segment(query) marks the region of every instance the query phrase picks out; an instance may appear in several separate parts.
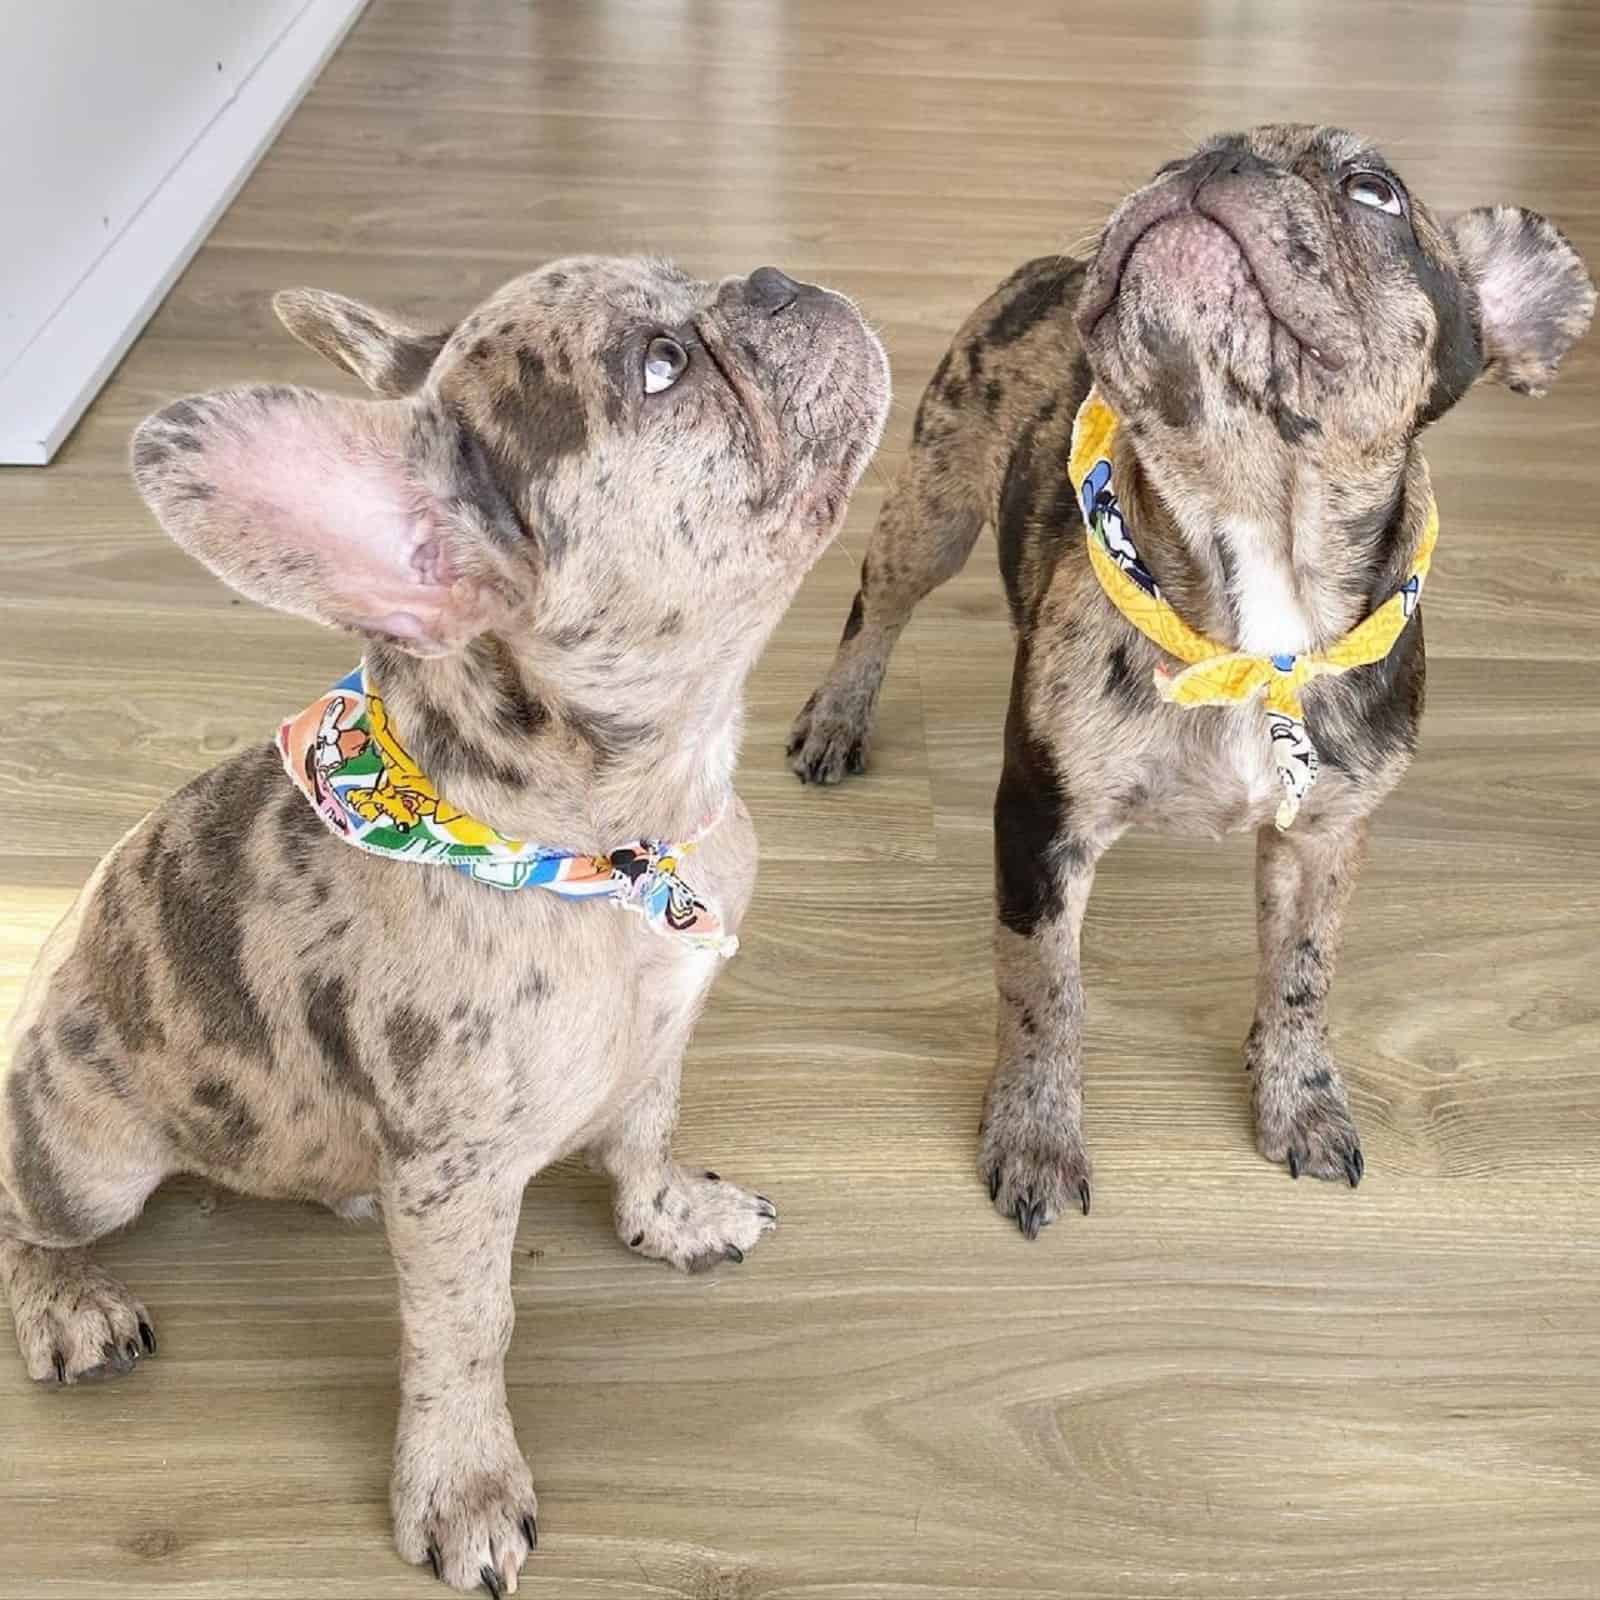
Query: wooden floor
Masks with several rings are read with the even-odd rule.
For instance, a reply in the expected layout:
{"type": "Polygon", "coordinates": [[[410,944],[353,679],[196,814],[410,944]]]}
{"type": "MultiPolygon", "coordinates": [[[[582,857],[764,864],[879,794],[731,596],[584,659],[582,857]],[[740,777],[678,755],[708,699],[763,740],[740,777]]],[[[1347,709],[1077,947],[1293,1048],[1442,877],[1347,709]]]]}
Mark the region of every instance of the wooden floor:
{"type": "MultiPolygon", "coordinates": [[[[523,1590],[553,1600],[964,1600],[968,1597],[1578,1597],[1600,1595],[1600,709],[1600,339],[1541,405],[1483,392],[1429,436],[1445,527],[1428,606],[1431,707],[1421,759],[1381,816],[1336,998],[1336,1031],[1369,1157],[1360,1193],[1289,1179],[1253,1154],[1239,1048],[1253,996],[1250,848],[1130,840],[1104,863],[1087,921],[1094,1216],[1062,1221],[1031,1247],[989,1210],[972,1163],[991,1046],[989,812],[1011,656],[991,544],[918,617],[893,664],[874,772],[840,792],[803,792],[782,767],[786,723],[829,659],[884,480],[868,476],[842,545],[819,566],[753,682],[742,786],[763,835],[763,878],[745,938],[691,1050],[681,1146],[776,1197],[784,1224],[740,1270],[692,1282],[632,1260],[613,1238],[599,1180],[561,1168],[529,1190],[516,1266],[510,1401],[540,1489],[544,1543],[523,1590]]],[[[880,467],[893,472],[920,387],[961,315],[1019,260],[1083,239],[1124,191],[1205,131],[1282,117],[1345,122],[1377,135],[1437,210],[1502,199],[1546,209],[1600,263],[1600,11],[1586,0],[1079,4],[816,0],[376,0],[56,463],[0,475],[0,1012],[8,1012],[33,951],[97,856],[160,797],[343,671],[348,644],[235,601],[154,531],[123,469],[128,429],[167,396],[250,377],[339,384],[272,324],[268,294],[307,282],[442,320],[522,268],[567,251],[662,251],[709,275],[771,261],[855,293],[885,330],[900,396],[880,467]]],[[[442,1593],[390,1553],[385,1484],[396,1391],[397,1316],[381,1230],[174,1185],[102,1253],[158,1313],[163,1354],[126,1383],[57,1394],[29,1387],[0,1318],[0,1597],[373,1597],[442,1593]]]]}

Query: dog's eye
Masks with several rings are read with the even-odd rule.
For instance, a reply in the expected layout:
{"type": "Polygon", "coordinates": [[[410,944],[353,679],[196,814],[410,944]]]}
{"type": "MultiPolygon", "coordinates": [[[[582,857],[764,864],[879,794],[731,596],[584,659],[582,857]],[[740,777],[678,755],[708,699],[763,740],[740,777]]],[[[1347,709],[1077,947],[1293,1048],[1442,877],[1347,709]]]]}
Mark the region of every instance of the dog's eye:
{"type": "Polygon", "coordinates": [[[646,394],[655,394],[670,388],[681,376],[688,364],[688,354],[682,345],[670,337],[659,336],[651,340],[647,348],[644,363],[644,389],[646,394]]]}
{"type": "Polygon", "coordinates": [[[1402,207],[1399,195],[1393,184],[1373,172],[1357,172],[1346,178],[1343,185],[1346,195],[1356,203],[1396,216],[1401,215],[1402,207]]]}

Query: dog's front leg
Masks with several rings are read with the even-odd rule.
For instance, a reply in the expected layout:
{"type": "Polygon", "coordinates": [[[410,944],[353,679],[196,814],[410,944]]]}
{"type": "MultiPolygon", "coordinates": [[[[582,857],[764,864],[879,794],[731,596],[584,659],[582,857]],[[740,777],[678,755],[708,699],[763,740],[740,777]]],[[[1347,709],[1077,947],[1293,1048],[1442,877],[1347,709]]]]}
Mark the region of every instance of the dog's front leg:
{"type": "Polygon", "coordinates": [[[1068,832],[1058,778],[1023,746],[1020,759],[1009,749],[995,805],[996,893],[995,970],[998,993],[997,1057],[984,1112],[979,1167],[996,1207],[1030,1239],[1069,1207],[1090,1211],[1090,1164],[1083,1138],[1081,1048],[1085,1007],[1080,965],[1080,930],[1103,845],[1068,832]]]}
{"type": "Polygon", "coordinates": [[[672,1158],[672,1140],[677,1120],[682,1057],[694,1022],[714,974],[715,956],[694,956],[706,969],[684,985],[676,1004],[664,1005],[653,1016],[643,1067],[643,1083],[588,1153],[612,1177],[614,1218],[620,1239],[638,1254],[665,1261],[689,1273],[705,1270],[727,1260],[738,1262],[776,1222],[776,1209],[765,1196],[743,1189],[713,1171],[679,1165],[672,1158]]]}
{"type": "Polygon", "coordinates": [[[1345,908],[1355,883],[1365,831],[1364,819],[1302,821],[1288,830],[1260,829],[1257,850],[1258,929],[1260,953],[1256,1015],[1245,1048],[1246,1065],[1251,1074],[1257,1146],[1269,1160],[1287,1164],[1291,1173],[1346,1180],[1354,1188],[1363,1174],[1364,1160],[1344,1086],[1328,1048],[1326,1006],[1345,908]]]}
{"type": "Polygon", "coordinates": [[[526,1173],[452,1177],[470,1158],[441,1162],[437,1153],[398,1165],[384,1184],[384,1217],[399,1280],[403,1332],[400,1409],[391,1492],[395,1539],[402,1557],[415,1564],[429,1563],[446,1582],[465,1591],[482,1586],[495,1595],[515,1588],[517,1573],[537,1541],[536,1502],[530,1471],[516,1441],[505,1395],[503,1360],[514,1324],[509,1280],[512,1249],[526,1173]]]}

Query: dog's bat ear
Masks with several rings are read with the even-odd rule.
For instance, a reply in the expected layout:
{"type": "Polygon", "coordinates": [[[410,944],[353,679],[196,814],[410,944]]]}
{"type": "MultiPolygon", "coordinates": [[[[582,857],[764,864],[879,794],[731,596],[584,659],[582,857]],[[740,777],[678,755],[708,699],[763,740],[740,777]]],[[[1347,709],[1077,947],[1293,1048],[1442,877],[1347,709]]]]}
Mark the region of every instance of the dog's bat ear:
{"type": "Polygon", "coordinates": [[[1471,210],[1452,221],[1449,230],[1463,275],[1476,294],[1485,374],[1522,394],[1541,395],[1548,388],[1566,351],[1589,329],[1597,292],[1577,251],[1555,225],[1540,214],[1508,205],[1471,210]]]}
{"type": "Polygon", "coordinates": [[[275,314],[294,337],[349,372],[378,394],[394,397],[410,394],[422,386],[452,330],[420,330],[344,296],[307,287],[282,290],[272,299],[275,314]]]}
{"type": "Polygon", "coordinates": [[[459,421],[427,396],[392,402],[351,401],[300,388],[254,387],[180,400],[144,421],[134,434],[132,462],[136,484],[169,535],[219,576],[251,599],[328,624],[391,640],[418,655],[444,655],[511,619],[531,590],[531,566],[521,520],[498,486],[481,446],[459,421]]]}

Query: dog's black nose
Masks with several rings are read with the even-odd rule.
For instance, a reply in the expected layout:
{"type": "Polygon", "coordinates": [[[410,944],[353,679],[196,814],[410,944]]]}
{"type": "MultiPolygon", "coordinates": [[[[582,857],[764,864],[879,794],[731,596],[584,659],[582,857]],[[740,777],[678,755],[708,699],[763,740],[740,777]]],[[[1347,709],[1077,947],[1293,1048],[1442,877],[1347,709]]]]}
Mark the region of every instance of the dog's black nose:
{"type": "Polygon", "coordinates": [[[775,316],[793,304],[803,292],[803,286],[775,267],[763,266],[750,274],[747,283],[747,299],[752,309],[770,316],[775,316]]]}

